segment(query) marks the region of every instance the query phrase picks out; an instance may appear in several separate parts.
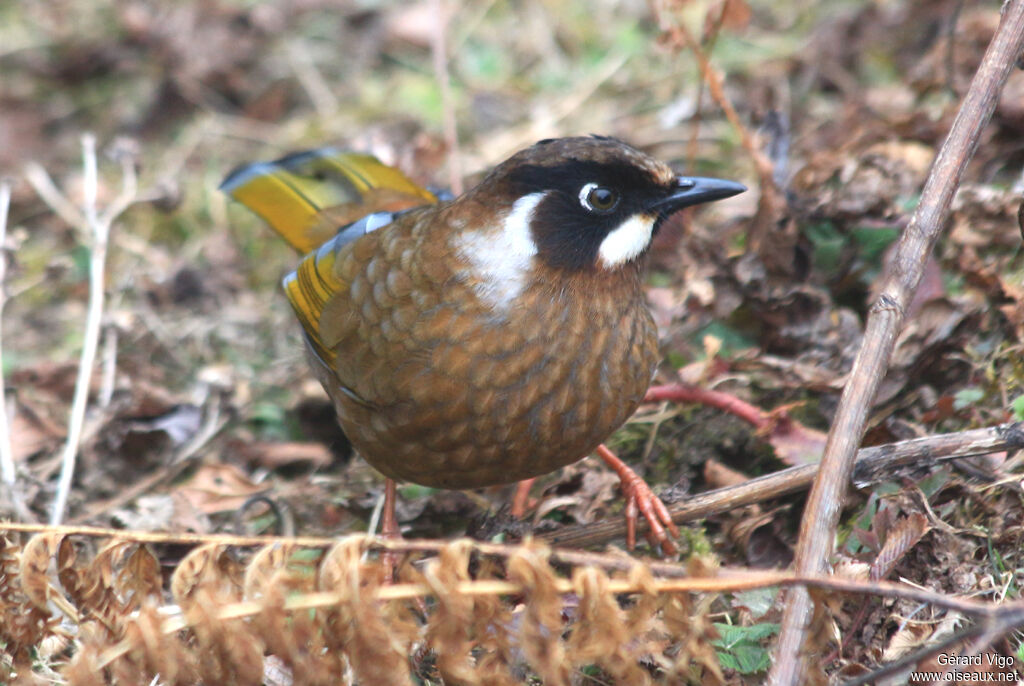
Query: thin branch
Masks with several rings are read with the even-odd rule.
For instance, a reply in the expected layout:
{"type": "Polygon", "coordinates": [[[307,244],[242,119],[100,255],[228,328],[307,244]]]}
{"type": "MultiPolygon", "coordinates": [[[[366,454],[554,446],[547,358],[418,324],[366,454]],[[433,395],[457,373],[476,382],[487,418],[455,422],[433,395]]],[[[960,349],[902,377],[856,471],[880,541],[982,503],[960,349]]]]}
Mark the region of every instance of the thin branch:
{"type": "Polygon", "coordinates": [[[759,430],[768,428],[770,424],[769,413],[763,411],[755,406],[727,393],[679,383],[651,386],[645,394],[644,402],[656,402],[667,401],[683,403],[694,403],[717,408],[733,415],[749,423],[759,430]]]}
{"type": "MultiPolygon", "coordinates": [[[[881,581],[863,581],[826,575],[797,576],[790,573],[719,567],[712,575],[690,574],[684,565],[654,562],[644,563],[617,555],[550,550],[550,560],[577,567],[600,567],[619,574],[610,579],[605,590],[609,594],[726,593],[771,587],[812,587],[835,593],[850,593],[908,600],[935,606],[974,618],[989,636],[995,636],[1019,626],[1024,613],[1024,602],[994,603],[962,598],[901,583],[881,581]]],[[[271,547],[284,544],[296,548],[328,548],[340,544],[336,538],[211,535],[132,531],[86,527],[31,525],[0,522],[0,531],[43,532],[50,534],[99,536],[134,542],[204,544],[271,547]]],[[[372,587],[372,593],[377,601],[409,600],[437,595],[439,591],[464,596],[515,596],[530,592],[527,585],[497,579],[460,580],[440,589],[424,583],[402,583],[372,587]]],[[[386,540],[357,535],[349,538],[363,549],[437,553],[455,546],[468,545],[475,553],[509,558],[522,553],[525,546],[462,541],[410,540],[386,540]]],[[[342,594],[326,591],[288,595],[282,609],[291,612],[332,607],[345,600],[342,594]]],[[[222,621],[254,616],[268,609],[263,601],[245,600],[216,607],[215,616],[222,621]]],[[[169,615],[160,629],[165,635],[190,628],[190,622],[177,610],[168,607],[169,615]]],[[[561,595],[576,592],[576,585],[564,573],[551,581],[551,590],[561,595]]],[[[131,643],[126,641],[109,648],[99,659],[106,666],[131,649],[131,643]]]]}
{"type": "Polygon", "coordinates": [[[62,220],[77,230],[86,225],[86,220],[79,209],[74,206],[58,189],[45,169],[39,164],[35,162],[28,162],[24,171],[26,179],[41,198],[62,220]]]}
{"type": "MultiPolygon", "coordinates": [[[[969,639],[976,637],[974,645],[983,647],[990,645],[1002,635],[1019,627],[1024,619],[1024,612],[1018,607],[1001,609],[985,622],[972,625],[938,639],[937,642],[930,642],[918,649],[907,653],[896,660],[866,672],[849,681],[843,682],[843,686],[859,686],[880,683],[887,677],[912,669],[922,661],[940,653],[965,655],[955,649],[969,639]]],[[[942,683],[947,681],[946,674],[955,668],[950,665],[938,680],[929,683],[942,683]]]]}
{"type": "Polygon", "coordinates": [[[122,187],[120,192],[101,214],[98,221],[107,226],[108,230],[113,221],[139,199],[134,156],[127,150],[114,151],[120,164],[122,176],[122,187]]]}
{"type": "MultiPolygon", "coordinates": [[[[698,83],[696,97],[693,114],[691,118],[691,130],[686,150],[687,165],[690,169],[694,168],[697,152],[702,116],[703,103],[705,92],[703,77],[698,83]]],[[[729,4],[728,2],[722,2],[717,15],[709,32],[704,51],[708,56],[712,53],[724,23],[729,4]]]]}
{"type": "Polygon", "coordinates": [[[676,49],[684,47],[691,51],[696,59],[702,78],[714,100],[718,104],[729,123],[740,136],[741,144],[753,162],[761,184],[763,188],[775,188],[772,163],[760,148],[754,136],[742,122],[735,108],[725,93],[722,76],[714,69],[705,51],[684,24],[671,18],[669,8],[656,5],[657,16],[660,29],[676,49]]]}
{"type": "Polygon", "coordinates": [[[17,486],[17,470],[14,458],[11,431],[6,400],[6,392],[3,370],[2,314],[7,301],[6,280],[6,270],[7,260],[6,247],[7,229],[12,185],[10,179],[4,178],[0,180],[0,499],[9,502],[15,516],[22,521],[30,521],[34,518],[17,486]]]}
{"type": "MultiPolygon", "coordinates": [[[[0,478],[13,497],[15,491],[16,475],[5,397],[5,386],[3,376],[3,366],[2,317],[0,319],[0,478]]],[[[3,178],[0,182],[0,318],[6,302],[6,294],[5,283],[7,258],[6,251],[6,234],[11,192],[11,184],[9,180],[3,178]]]]}
{"type": "Polygon", "coordinates": [[[84,340],[69,420],[69,431],[61,459],[61,471],[50,520],[52,524],[58,524],[62,521],[73,479],[79,443],[84,423],[89,387],[98,341],[103,305],[104,275],[109,226],[100,225],[96,208],[97,188],[97,165],[95,149],[95,137],[87,135],[82,137],[84,177],[83,217],[90,232],[90,291],[84,340]]]}
{"type": "MultiPolygon", "coordinates": [[[[109,538],[140,543],[190,545],[216,544],[243,547],[275,545],[291,545],[307,548],[328,548],[338,543],[337,537],[244,535],[224,534],[199,534],[183,532],[160,532],[117,529],[80,525],[55,525],[0,521],[0,533],[41,533],[109,538]]],[[[612,571],[627,572],[641,565],[646,566],[658,578],[682,578],[691,576],[686,567],[680,564],[652,559],[643,561],[618,554],[599,553],[583,551],[552,549],[550,554],[553,561],[568,565],[589,565],[612,571]]],[[[365,547],[370,550],[404,553],[437,553],[453,541],[429,539],[398,539],[366,537],[365,547]]],[[[470,541],[473,548],[481,554],[507,558],[521,548],[521,544],[505,544],[470,541]]]]}
{"type": "MultiPolygon", "coordinates": [[[[1024,423],[1017,422],[993,427],[919,438],[862,449],[857,454],[855,468],[850,482],[859,488],[898,477],[901,472],[933,466],[937,462],[1024,448],[1024,423]]],[[[750,480],[738,485],[713,490],[688,497],[682,502],[667,506],[671,517],[677,524],[704,518],[807,489],[813,482],[819,465],[805,465],[786,469],[750,480]]],[[[623,537],[627,526],[621,518],[609,518],[592,524],[569,526],[541,534],[537,537],[551,545],[562,547],[585,547],[604,544],[623,537]]],[[[641,518],[638,529],[642,534],[646,529],[646,522],[641,518]]]]}
{"type": "MultiPolygon", "coordinates": [[[[805,507],[796,554],[797,574],[810,575],[822,571],[831,552],[842,504],[871,405],[888,364],[908,306],[919,284],[925,263],[945,223],[952,197],[976,148],[983,128],[990,119],[1002,88],[1024,44],[1024,0],[1012,0],[1004,5],[1002,21],[992,40],[947,137],[929,173],[917,209],[897,245],[878,298],[869,315],[864,337],[831,427],[820,470],[805,507]]],[[[811,667],[802,651],[813,606],[809,595],[803,588],[788,591],[770,682],[779,686],[800,683],[811,667]]]]}
{"type": "Polygon", "coordinates": [[[68,436],[61,455],[61,469],[51,515],[51,523],[58,524],[62,521],[73,481],[78,449],[82,436],[91,377],[97,351],[104,303],[105,275],[105,264],[111,224],[136,198],[137,187],[134,166],[128,156],[122,156],[122,190],[102,214],[97,207],[98,189],[98,169],[95,137],[90,134],[82,135],[84,183],[83,206],[80,212],[56,188],[49,176],[41,166],[32,163],[26,170],[26,176],[42,199],[60,216],[87,237],[90,249],[90,291],[83,345],[69,419],[68,436]]]}
{"type": "Polygon", "coordinates": [[[385,494],[383,490],[377,499],[368,522],[366,529],[369,535],[374,535],[377,533],[380,523],[383,511],[385,498],[385,494]]]}

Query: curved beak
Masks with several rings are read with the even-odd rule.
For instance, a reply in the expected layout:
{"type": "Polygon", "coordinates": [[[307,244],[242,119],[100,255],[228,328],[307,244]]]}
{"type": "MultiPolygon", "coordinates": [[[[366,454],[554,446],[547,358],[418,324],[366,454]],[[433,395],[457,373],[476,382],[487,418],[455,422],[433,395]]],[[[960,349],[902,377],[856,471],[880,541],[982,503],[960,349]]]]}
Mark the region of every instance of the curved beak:
{"type": "Polygon", "coordinates": [[[677,177],[671,194],[654,202],[649,208],[666,217],[676,211],[686,207],[731,197],[747,190],[744,185],[731,181],[719,179],[702,177],[677,177]]]}

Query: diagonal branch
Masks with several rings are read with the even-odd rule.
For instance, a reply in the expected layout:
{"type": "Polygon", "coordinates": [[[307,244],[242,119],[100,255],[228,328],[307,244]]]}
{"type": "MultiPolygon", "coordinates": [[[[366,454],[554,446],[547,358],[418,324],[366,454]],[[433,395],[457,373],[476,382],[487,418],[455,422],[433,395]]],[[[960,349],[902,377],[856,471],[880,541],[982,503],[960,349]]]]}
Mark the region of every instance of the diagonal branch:
{"type": "MultiPolygon", "coordinates": [[[[830,556],[841,509],[856,454],[864,432],[867,415],[886,370],[908,306],[919,284],[925,263],[948,216],[950,203],[996,104],[1000,92],[1024,45],[1024,0],[1012,0],[1004,5],[1001,23],[970,86],[948,136],[932,166],[917,209],[903,233],[889,265],[881,292],[869,315],[865,335],[833,421],[821,466],[804,511],[796,554],[796,574],[815,575],[824,570],[830,556]]],[[[811,613],[811,599],[805,589],[787,590],[782,626],[769,683],[780,685],[800,683],[811,667],[801,654],[811,613]]]]}
{"type": "MultiPolygon", "coordinates": [[[[895,480],[899,475],[944,461],[1024,448],[1024,423],[1018,422],[948,434],[928,436],[858,450],[851,483],[859,488],[885,480],[895,480]]],[[[789,468],[748,480],[743,483],[689,496],[684,500],[667,506],[672,520],[678,524],[733,511],[738,508],[776,498],[810,488],[819,466],[813,464],[789,468]]],[[[627,526],[621,518],[609,518],[599,522],[561,527],[553,531],[538,534],[536,538],[552,546],[582,548],[604,544],[623,537],[627,526]]],[[[639,531],[643,534],[647,523],[641,520],[639,531]]]]}

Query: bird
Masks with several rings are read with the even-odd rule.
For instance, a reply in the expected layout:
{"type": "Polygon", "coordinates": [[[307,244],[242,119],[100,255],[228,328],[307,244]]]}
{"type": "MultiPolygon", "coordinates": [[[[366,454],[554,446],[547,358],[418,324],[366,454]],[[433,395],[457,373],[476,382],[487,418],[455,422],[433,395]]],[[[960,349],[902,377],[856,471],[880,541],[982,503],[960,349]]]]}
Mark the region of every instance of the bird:
{"type": "Polygon", "coordinates": [[[425,188],[371,155],[328,147],[291,154],[274,161],[242,165],[228,175],[220,189],[261,217],[305,257],[283,280],[283,289],[301,325],[309,365],[333,402],[340,426],[358,453],[386,477],[382,534],[399,536],[394,510],[396,480],[445,489],[468,489],[527,480],[577,461],[596,450],[622,477],[634,528],[638,505],[663,549],[674,549],[663,528],[679,535],[663,505],[640,478],[602,445],[638,408],[660,361],[656,327],[644,299],[644,269],[650,241],[666,218],[682,208],[735,196],[746,188],[729,180],[678,175],[666,164],[616,138],[595,135],[545,139],[510,156],[459,197],[425,188]]]}

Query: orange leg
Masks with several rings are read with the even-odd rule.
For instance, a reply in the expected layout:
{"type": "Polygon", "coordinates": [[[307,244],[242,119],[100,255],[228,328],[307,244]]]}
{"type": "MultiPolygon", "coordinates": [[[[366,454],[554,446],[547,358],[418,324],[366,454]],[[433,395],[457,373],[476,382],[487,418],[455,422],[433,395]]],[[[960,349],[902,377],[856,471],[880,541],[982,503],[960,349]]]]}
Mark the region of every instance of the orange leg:
{"type": "Polygon", "coordinates": [[[384,500],[382,511],[380,533],[383,538],[400,539],[401,535],[396,515],[396,509],[397,487],[396,482],[390,478],[386,478],[384,500]]]}
{"type": "Polygon", "coordinates": [[[650,528],[648,539],[657,550],[659,546],[665,555],[673,555],[678,549],[666,532],[666,528],[673,537],[679,537],[679,532],[664,504],[651,490],[647,483],[603,444],[595,450],[600,458],[617,473],[621,481],[621,486],[626,499],[627,545],[629,549],[634,549],[636,540],[636,527],[638,511],[643,514],[650,528]]]}
{"type": "Polygon", "coordinates": [[[536,479],[536,477],[520,481],[517,485],[516,491],[513,498],[510,510],[510,514],[517,519],[522,519],[525,514],[529,501],[529,492],[536,479]]]}
{"type": "MultiPolygon", "coordinates": [[[[393,540],[402,538],[396,515],[397,484],[392,478],[386,478],[385,483],[384,501],[382,509],[380,528],[380,535],[384,538],[393,540]]],[[[394,580],[399,560],[398,554],[391,551],[384,551],[380,558],[385,571],[385,583],[389,584],[394,580]]]]}

